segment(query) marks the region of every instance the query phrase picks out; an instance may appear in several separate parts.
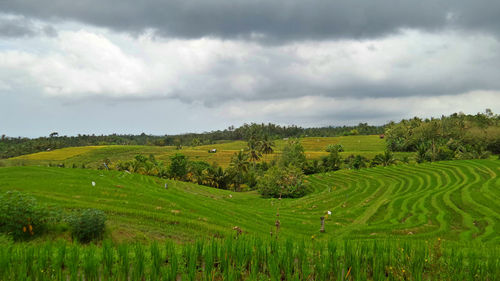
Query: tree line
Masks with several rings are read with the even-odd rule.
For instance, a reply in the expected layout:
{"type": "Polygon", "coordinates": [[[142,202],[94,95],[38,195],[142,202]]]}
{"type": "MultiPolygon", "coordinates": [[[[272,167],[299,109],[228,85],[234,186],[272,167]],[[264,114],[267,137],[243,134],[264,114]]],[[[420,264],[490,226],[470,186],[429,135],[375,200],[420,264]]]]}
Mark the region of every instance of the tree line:
{"type": "Polygon", "coordinates": [[[491,110],[487,109],[484,113],[479,113],[475,115],[468,115],[461,113],[455,113],[448,116],[442,116],[441,118],[421,119],[417,117],[410,119],[405,119],[398,123],[389,123],[386,129],[385,136],[388,149],[392,151],[404,151],[417,153],[417,162],[463,159],[488,158],[491,153],[500,154],[500,115],[494,114],[491,110]]]}
{"type": "Polygon", "coordinates": [[[233,191],[256,190],[265,197],[285,198],[289,197],[293,198],[302,196],[308,193],[310,189],[305,180],[305,175],[326,172],[336,171],[340,169],[359,169],[367,167],[394,165],[398,161],[407,163],[409,159],[396,160],[393,153],[389,151],[376,155],[372,160],[360,155],[350,155],[344,158],[341,154],[344,150],[343,146],[339,144],[326,146],[325,150],[330,154],[318,160],[306,160],[305,151],[299,139],[290,139],[287,143],[279,157],[267,162],[263,156],[274,153],[274,142],[264,135],[252,135],[247,142],[247,148],[234,153],[228,167],[224,168],[215,163],[210,164],[204,161],[192,161],[181,153],[177,153],[171,157],[169,164],[156,160],[153,154],[148,157],[141,155],[136,155],[132,160],[113,163],[108,159],[104,159],[101,169],[111,169],[189,182],[233,191]]]}
{"type": "Polygon", "coordinates": [[[212,144],[222,141],[244,140],[248,140],[255,135],[265,135],[269,139],[273,140],[283,138],[296,138],[309,136],[314,137],[325,137],[362,134],[360,135],[381,134],[384,130],[384,126],[371,126],[365,123],[361,123],[357,126],[353,126],[310,128],[304,128],[297,126],[282,126],[270,123],[266,124],[260,124],[253,123],[249,124],[245,124],[237,128],[231,126],[226,129],[200,133],[192,133],[173,135],[156,136],[143,133],[139,135],[121,135],[117,134],[105,135],[92,135],[60,136],[56,131],[45,137],[33,138],[1,136],[0,143],[0,158],[7,158],[44,151],[68,147],[96,145],[141,145],[164,146],[194,146],[212,144]]]}

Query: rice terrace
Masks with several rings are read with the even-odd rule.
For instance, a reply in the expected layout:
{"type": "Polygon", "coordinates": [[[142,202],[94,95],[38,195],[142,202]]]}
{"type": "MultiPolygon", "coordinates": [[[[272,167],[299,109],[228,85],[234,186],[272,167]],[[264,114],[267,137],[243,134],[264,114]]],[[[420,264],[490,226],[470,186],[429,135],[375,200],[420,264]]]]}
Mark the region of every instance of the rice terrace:
{"type": "Polygon", "coordinates": [[[217,141],[211,133],[168,137],[144,136],[114,136],[114,143],[95,146],[109,136],[91,136],[86,146],[71,146],[72,142],[84,137],[51,136],[47,138],[29,139],[4,138],[4,153],[16,154],[1,161],[0,184],[2,208],[0,263],[2,280],[190,280],[498,280],[500,258],[500,162],[498,158],[499,115],[454,115],[431,120],[412,119],[379,127],[372,127],[361,124],[355,127],[309,130],[308,134],[342,134],[336,137],[304,136],[304,128],[293,136],[284,128],[261,124],[246,125],[234,131],[224,131],[229,139],[240,129],[243,140],[217,141]],[[17,148],[38,143],[40,152],[25,154],[17,148]],[[482,133],[476,133],[477,123],[485,117],[486,123],[482,133]],[[462,131],[456,129],[458,119],[470,124],[462,131]],[[122,143],[128,138],[136,143],[122,143]]]}
{"type": "Polygon", "coordinates": [[[408,1],[378,0],[199,0],[177,1],[135,0],[35,1],[0,0],[0,281],[331,281],[500,281],[500,1],[432,0],[408,1]]]}

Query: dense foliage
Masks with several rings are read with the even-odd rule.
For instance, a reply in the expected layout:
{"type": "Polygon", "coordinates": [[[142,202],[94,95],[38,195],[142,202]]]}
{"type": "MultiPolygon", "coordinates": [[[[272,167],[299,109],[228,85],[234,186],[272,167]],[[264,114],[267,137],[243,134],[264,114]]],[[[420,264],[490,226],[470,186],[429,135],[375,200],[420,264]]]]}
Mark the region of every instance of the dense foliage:
{"type": "Polygon", "coordinates": [[[35,198],[17,191],[9,191],[0,196],[0,232],[10,235],[13,239],[18,240],[27,239],[41,233],[46,229],[47,225],[53,218],[51,213],[46,206],[39,204],[35,198]]]}
{"type": "Polygon", "coordinates": [[[286,167],[292,165],[301,169],[305,166],[306,162],[306,158],[304,149],[299,140],[290,140],[284,148],[282,152],[281,156],[278,162],[280,166],[286,167]]]}
{"type": "Polygon", "coordinates": [[[174,179],[181,180],[185,180],[188,170],[188,160],[186,156],[182,154],[178,153],[171,157],[171,162],[169,168],[168,167],[169,176],[174,179]]]}
{"type": "MultiPolygon", "coordinates": [[[[322,156],[320,160],[306,160],[305,151],[299,139],[292,139],[288,140],[280,155],[270,162],[260,161],[265,154],[274,153],[274,142],[263,136],[253,135],[247,143],[247,148],[234,153],[230,160],[229,167],[225,169],[214,163],[210,164],[203,161],[193,161],[181,153],[177,153],[171,157],[170,165],[165,164],[161,161],[157,161],[153,155],[146,157],[138,154],[132,161],[120,161],[115,164],[104,158],[102,168],[114,169],[136,173],[197,183],[221,189],[229,189],[235,191],[239,191],[251,189],[256,189],[259,181],[263,182],[262,178],[270,168],[277,166],[284,168],[292,166],[298,169],[303,173],[307,175],[318,173],[336,171],[343,168],[352,169],[358,169],[380,165],[387,166],[398,163],[393,153],[389,151],[377,155],[371,160],[360,155],[350,155],[344,159],[341,154],[344,150],[343,146],[339,144],[325,146],[328,156],[322,156]]],[[[264,196],[275,196],[280,193],[268,193],[267,188],[261,189],[264,196]]],[[[295,197],[299,194],[304,195],[304,190],[301,189],[288,197],[295,197]]],[[[269,185],[269,189],[276,188],[269,185]]],[[[403,162],[409,162],[408,158],[403,162]]]]}
{"type": "Polygon", "coordinates": [[[72,237],[82,243],[87,243],[93,240],[102,238],[105,228],[106,216],[103,211],[98,210],[94,209],[87,209],[80,212],[75,213],[68,217],[67,220],[71,228],[72,237]]]}
{"type": "Polygon", "coordinates": [[[258,191],[265,197],[284,198],[290,197],[291,198],[296,198],[304,196],[308,191],[308,187],[304,181],[304,175],[301,169],[291,165],[287,166],[275,166],[269,169],[257,182],[258,191]]]}
{"type": "Polygon", "coordinates": [[[489,156],[488,151],[496,154],[500,153],[500,115],[493,114],[489,109],[484,113],[479,113],[475,115],[455,114],[448,116],[443,116],[438,119],[429,119],[423,120],[417,117],[399,122],[389,124],[385,133],[388,149],[395,151],[412,151],[417,152],[417,162],[457,159],[465,159],[486,158],[489,156]]]}

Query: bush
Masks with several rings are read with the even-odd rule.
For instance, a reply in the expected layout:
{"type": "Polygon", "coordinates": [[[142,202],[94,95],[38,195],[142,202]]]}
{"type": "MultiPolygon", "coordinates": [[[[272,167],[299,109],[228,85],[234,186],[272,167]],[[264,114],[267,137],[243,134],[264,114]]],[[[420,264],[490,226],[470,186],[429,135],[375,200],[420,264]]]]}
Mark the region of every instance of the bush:
{"type": "Polygon", "coordinates": [[[46,228],[48,223],[53,219],[48,209],[43,205],[38,204],[35,198],[23,193],[16,191],[9,191],[0,196],[0,232],[8,234],[15,240],[20,240],[30,238],[43,232],[46,228]]]}
{"type": "Polygon", "coordinates": [[[354,155],[352,154],[346,158],[345,161],[344,161],[348,168],[358,170],[362,168],[366,168],[369,161],[367,158],[361,155],[354,155]]]}
{"type": "Polygon", "coordinates": [[[285,167],[292,165],[298,167],[302,169],[306,164],[306,157],[304,152],[304,148],[298,140],[290,140],[287,144],[283,149],[281,156],[279,160],[279,165],[285,167]]]}
{"type": "Polygon", "coordinates": [[[344,147],[340,144],[331,144],[327,146],[326,149],[327,152],[342,152],[344,151],[344,147]]]}
{"type": "Polygon", "coordinates": [[[258,186],[259,193],[265,197],[271,197],[280,198],[280,194],[282,198],[288,197],[295,198],[304,196],[308,192],[308,188],[304,181],[304,175],[301,169],[293,166],[283,167],[274,166],[268,170],[263,177],[259,178],[257,186],[258,186]]]}
{"type": "Polygon", "coordinates": [[[104,232],[105,226],[106,216],[103,211],[94,209],[85,209],[81,213],[72,215],[68,218],[68,222],[71,228],[71,233],[73,238],[76,239],[82,243],[87,243],[95,239],[101,239],[104,232]]]}

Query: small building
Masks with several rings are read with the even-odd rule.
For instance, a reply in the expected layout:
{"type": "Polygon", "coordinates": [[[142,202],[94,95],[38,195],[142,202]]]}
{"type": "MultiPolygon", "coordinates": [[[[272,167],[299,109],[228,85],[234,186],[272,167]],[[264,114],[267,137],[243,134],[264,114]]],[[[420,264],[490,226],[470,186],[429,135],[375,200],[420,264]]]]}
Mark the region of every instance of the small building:
{"type": "Polygon", "coordinates": [[[386,135],[383,134],[379,135],[380,140],[381,139],[384,139],[386,137],[384,136],[386,135]]]}
{"type": "Polygon", "coordinates": [[[215,149],[211,149],[207,152],[212,153],[216,153],[217,151],[217,149],[213,148],[215,149]]]}

